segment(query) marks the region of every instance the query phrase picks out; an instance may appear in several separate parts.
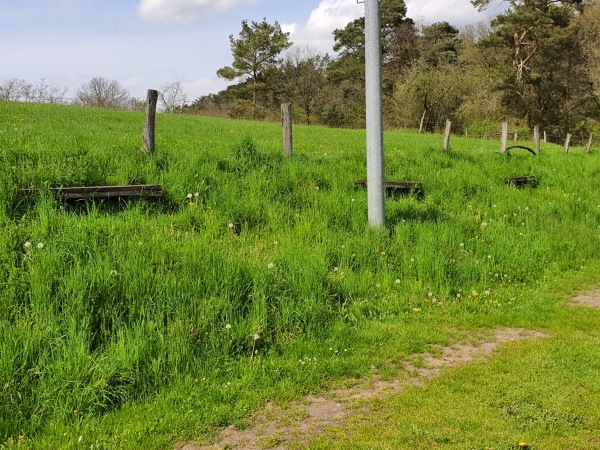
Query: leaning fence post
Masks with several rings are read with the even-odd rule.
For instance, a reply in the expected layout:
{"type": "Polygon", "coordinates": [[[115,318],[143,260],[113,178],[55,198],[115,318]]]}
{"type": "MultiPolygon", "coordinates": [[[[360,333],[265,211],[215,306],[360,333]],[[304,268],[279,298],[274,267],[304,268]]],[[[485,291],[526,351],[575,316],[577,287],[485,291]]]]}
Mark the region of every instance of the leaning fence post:
{"type": "Polygon", "coordinates": [[[572,134],[568,133],[567,134],[564,147],[565,154],[568,154],[569,150],[570,143],[571,139],[571,135],[572,134]]]}
{"type": "Polygon", "coordinates": [[[587,145],[586,146],[585,153],[588,154],[590,153],[593,142],[593,135],[594,134],[590,133],[587,145]]]}
{"type": "Polygon", "coordinates": [[[292,104],[286,103],[281,105],[282,113],[283,140],[283,149],[285,155],[290,156],[293,154],[292,127],[292,104]]]}
{"type": "Polygon", "coordinates": [[[446,123],[445,134],[444,145],[444,149],[447,153],[449,149],[450,140],[451,126],[452,125],[450,120],[447,120],[446,123]]]}
{"type": "Polygon", "coordinates": [[[145,120],[145,124],[143,134],[143,151],[152,154],[155,152],[155,120],[158,97],[158,91],[156,90],[149,89],[147,93],[145,120]]]}
{"type": "Polygon", "coordinates": [[[501,151],[499,152],[504,153],[505,153],[507,149],[508,133],[508,123],[503,121],[502,126],[501,151]]]}

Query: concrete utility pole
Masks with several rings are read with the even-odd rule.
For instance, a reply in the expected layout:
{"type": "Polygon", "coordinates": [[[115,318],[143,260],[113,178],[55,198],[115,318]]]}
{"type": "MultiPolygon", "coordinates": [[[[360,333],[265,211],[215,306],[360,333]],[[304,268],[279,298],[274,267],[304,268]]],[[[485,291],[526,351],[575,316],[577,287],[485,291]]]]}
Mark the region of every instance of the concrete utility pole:
{"type": "Polygon", "coordinates": [[[368,217],[371,227],[385,227],[385,201],[384,178],[383,129],[382,86],[381,24],[381,14],[379,0],[364,0],[365,6],[365,38],[366,92],[366,123],[367,145],[367,177],[368,217]]]}

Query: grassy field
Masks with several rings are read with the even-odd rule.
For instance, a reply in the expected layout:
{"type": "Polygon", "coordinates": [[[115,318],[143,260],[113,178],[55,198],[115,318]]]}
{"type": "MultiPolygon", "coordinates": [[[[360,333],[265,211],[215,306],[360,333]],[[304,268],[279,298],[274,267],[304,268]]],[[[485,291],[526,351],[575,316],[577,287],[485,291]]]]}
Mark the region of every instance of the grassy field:
{"type": "Polygon", "coordinates": [[[387,230],[371,230],[366,220],[366,193],[353,182],[365,178],[365,131],[294,127],[295,156],[281,155],[281,125],[161,114],[157,121],[157,153],[150,157],[140,152],[143,114],[131,112],[0,102],[0,375],[0,448],[171,448],[174,442],[201,437],[231,423],[244,427],[249,414],[269,401],[284,402],[324,388],[337,379],[366,376],[373,365],[390,376],[402,369],[399,359],[472,332],[503,325],[550,331],[552,338],[532,345],[517,342],[490,364],[476,364],[441,376],[426,390],[415,388],[399,398],[391,399],[350,435],[340,430],[341,445],[324,436],[313,448],[514,448],[523,439],[536,449],[600,449],[599,313],[565,306],[565,300],[574,290],[600,283],[600,155],[575,148],[566,156],[560,146],[545,144],[539,157],[515,149],[510,157],[498,154],[499,142],[453,137],[449,154],[442,151],[443,137],[398,131],[385,133],[386,180],[422,182],[425,196],[387,199],[387,230]],[[51,198],[48,187],[153,183],[162,184],[166,198],[114,204],[99,202],[62,203],[51,198]],[[536,175],[540,186],[519,189],[505,185],[500,177],[536,175]],[[41,189],[33,199],[17,195],[21,188],[41,189]]]}

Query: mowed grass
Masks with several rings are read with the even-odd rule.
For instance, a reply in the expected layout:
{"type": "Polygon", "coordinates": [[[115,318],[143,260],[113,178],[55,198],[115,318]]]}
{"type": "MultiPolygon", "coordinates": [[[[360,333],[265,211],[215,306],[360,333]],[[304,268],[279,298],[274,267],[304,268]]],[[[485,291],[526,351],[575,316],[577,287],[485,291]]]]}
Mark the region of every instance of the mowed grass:
{"type": "Polygon", "coordinates": [[[541,448],[595,448],[600,384],[592,375],[597,369],[597,313],[564,306],[567,294],[600,281],[600,156],[575,148],[566,156],[560,146],[544,145],[539,158],[515,149],[510,157],[497,154],[499,142],[453,138],[449,154],[442,151],[443,137],[397,131],[385,133],[387,180],[422,182],[425,196],[387,199],[387,229],[374,231],[368,226],[366,193],[353,182],[365,178],[365,131],[296,126],[294,130],[295,156],[286,159],[281,153],[281,125],[161,114],[157,126],[157,153],[151,157],[140,152],[143,117],[140,113],[2,102],[0,106],[0,224],[0,443],[36,448],[167,448],[175,442],[202,437],[227,424],[246,425],[249,414],[270,400],[284,402],[324,388],[335,379],[365,376],[373,365],[386,375],[398,374],[401,358],[476,331],[503,325],[548,330],[552,337],[534,344],[515,343],[490,364],[478,364],[443,375],[426,390],[415,389],[383,405],[360,430],[347,435],[346,448],[515,448],[519,439],[541,448]],[[156,201],[59,203],[48,194],[47,187],[155,183],[163,185],[166,198],[156,201]],[[505,185],[500,177],[536,175],[540,186],[519,189],[505,185]],[[40,195],[28,199],[17,195],[20,188],[39,188],[40,195]]]}

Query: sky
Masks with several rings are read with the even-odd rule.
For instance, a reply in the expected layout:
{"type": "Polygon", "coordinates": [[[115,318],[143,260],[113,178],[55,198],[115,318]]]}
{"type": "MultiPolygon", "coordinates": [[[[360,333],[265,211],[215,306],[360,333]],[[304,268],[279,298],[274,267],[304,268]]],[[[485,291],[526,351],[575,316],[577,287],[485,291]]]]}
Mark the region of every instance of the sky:
{"type": "MultiPolygon", "coordinates": [[[[364,5],[351,0],[0,0],[0,82],[15,78],[38,84],[42,78],[49,84],[68,88],[67,97],[74,97],[78,88],[94,77],[100,76],[111,80],[115,79],[135,97],[145,98],[148,89],[158,89],[169,82],[180,81],[189,100],[222,90],[231,83],[217,77],[216,70],[232,63],[229,35],[238,36],[242,20],[277,22],[289,33],[294,44],[334,55],[332,31],[363,15],[364,5]]],[[[408,17],[425,24],[446,20],[458,28],[488,19],[498,12],[502,2],[498,0],[488,11],[480,13],[466,0],[406,0],[408,17]]]]}

